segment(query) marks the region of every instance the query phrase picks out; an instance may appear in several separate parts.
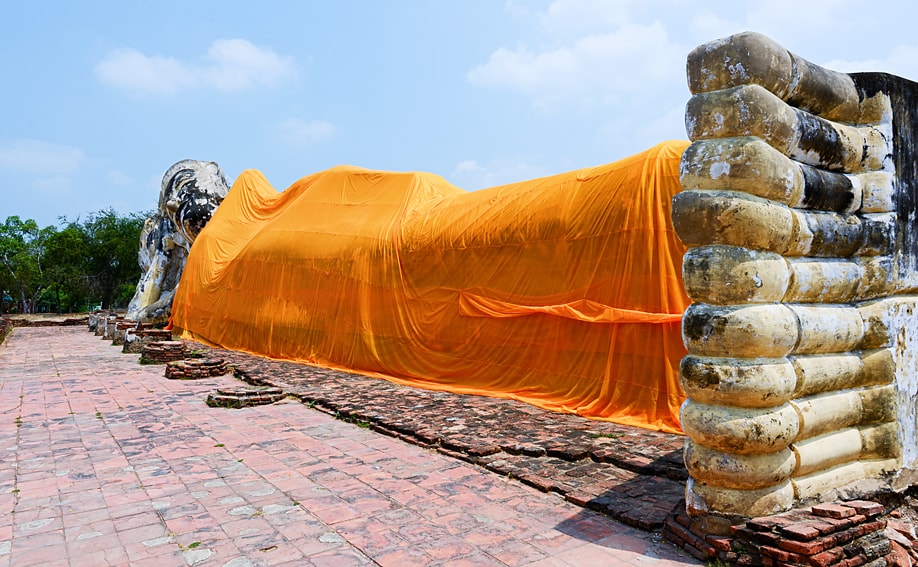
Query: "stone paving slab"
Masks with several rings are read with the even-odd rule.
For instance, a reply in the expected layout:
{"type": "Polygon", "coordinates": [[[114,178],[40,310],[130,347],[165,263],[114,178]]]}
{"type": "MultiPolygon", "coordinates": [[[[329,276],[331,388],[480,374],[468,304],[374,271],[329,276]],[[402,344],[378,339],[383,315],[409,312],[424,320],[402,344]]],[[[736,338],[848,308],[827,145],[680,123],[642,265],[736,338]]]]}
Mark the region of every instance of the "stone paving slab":
{"type": "Polygon", "coordinates": [[[16,328],[0,349],[0,566],[61,565],[217,565],[239,567],[250,565],[646,565],[670,566],[699,563],[649,533],[629,527],[602,515],[483,468],[310,409],[308,405],[290,399],[271,405],[237,409],[209,408],[203,400],[210,391],[240,385],[231,375],[191,381],[165,379],[162,365],[145,365],[80,327],[16,328]]]}
{"type": "Polygon", "coordinates": [[[659,530],[684,495],[684,482],[688,477],[682,454],[684,440],[681,436],[551,412],[514,400],[465,395],[407,387],[374,378],[295,363],[267,359],[192,343],[190,349],[200,355],[225,359],[239,377],[249,382],[281,388],[315,408],[383,433],[479,465],[544,491],[558,493],[574,504],[590,508],[643,530],[659,530]]]}

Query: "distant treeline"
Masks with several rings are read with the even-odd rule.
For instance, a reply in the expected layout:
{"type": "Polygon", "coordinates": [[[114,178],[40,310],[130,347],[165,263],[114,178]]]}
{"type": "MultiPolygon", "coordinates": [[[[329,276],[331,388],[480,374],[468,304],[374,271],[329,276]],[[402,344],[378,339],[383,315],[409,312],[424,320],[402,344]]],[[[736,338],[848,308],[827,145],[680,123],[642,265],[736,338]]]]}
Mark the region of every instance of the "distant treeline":
{"type": "Polygon", "coordinates": [[[59,225],[40,228],[34,220],[11,216],[0,226],[0,313],[80,312],[98,308],[121,308],[126,306],[132,296],[140,274],[138,263],[139,236],[147,213],[121,215],[109,209],[89,214],[84,220],[60,219],[59,225]]]}

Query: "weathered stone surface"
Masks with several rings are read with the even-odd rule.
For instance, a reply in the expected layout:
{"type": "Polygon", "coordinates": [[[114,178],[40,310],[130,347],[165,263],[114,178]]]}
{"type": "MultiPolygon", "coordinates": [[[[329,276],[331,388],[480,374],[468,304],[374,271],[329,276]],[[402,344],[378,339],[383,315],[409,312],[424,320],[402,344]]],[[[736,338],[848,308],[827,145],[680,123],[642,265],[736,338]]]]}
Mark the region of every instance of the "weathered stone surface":
{"type": "Polygon", "coordinates": [[[798,322],[793,310],[782,304],[723,306],[696,303],[691,305],[684,314],[682,325],[683,341],[690,354],[713,357],[774,358],[781,358],[791,353],[798,341],[798,322]]]}
{"type": "Polygon", "coordinates": [[[687,71],[689,87],[692,93],[720,90],[747,84],[758,84],[798,107],[830,119],[854,123],[868,121],[877,117],[865,114],[860,107],[860,98],[853,80],[849,75],[822,68],[790,52],[768,37],[754,32],[745,32],[707,43],[693,50],[688,56],[687,71]]]}
{"type": "Polygon", "coordinates": [[[787,258],[792,277],[783,300],[792,303],[847,303],[857,298],[863,275],[863,266],[857,262],[845,259],[827,258],[787,258]]]}
{"type": "Polygon", "coordinates": [[[894,420],[896,403],[895,390],[893,386],[879,386],[870,388],[840,391],[796,399],[790,402],[800,416],[800,427],[798,439],[804,439],[840,430],[844,428],[894,420]]]}
{"type": "Polygon", "coordinates": [[[672,211],[673,224],[677,234],[686,246],[698,246],[714,244],[723,244],[759,250],[783,253],[789,249],[794,233],[794,215],[789,207],[744,193],[732,191],[686,190],[674,196],[672,211]]]}
{"type": "Polygon", "coordinates": [[[726,245],[697,246],[689,249],[683,258],[683,280],[686,292],[694,301],[722,305],[742,303],[771,303],[781,301],[787,292],[791,274],[787,261],[779,254],[726,245]]]}
{"type": "Polygon", "coordinates": [[[852,182],[861,185],[862,201],[860,210],[867,213],[876,212],[895,212],[895,178],[891,171],[877,171],[851,176],[852,182]]]}
{"type": "Polygon", "coordinates": [[[693,143],[685,152],[680,172],[684,190],[673,199],[674,230],[688,247],[683,266],[686,291],[695,302],[683,317],[683,339],[689,354],[680,366],[680,377],[688,399],[682,408],[682,425],[689,438],[685,455],[694,483],[687,492],[689,511],[725,517],[754,514],[746,507],[760,501],[759,483],[783,478],[785,462],[774,455],[793,451],[795,466],[780,499],[763,494],[769,505],[789,507],[795,501],[825,497],[846,483],[874,479],[906,462],[918,468],[918,448],[914,441],[918,417],[918,326],[913,315],[918,298],[904,295],[918,291],[918,171],[913,140],[918,137],[918,85],[879,73],[844,74],[818,67],[761,35],[747,32],[705,44],[688,55],[687,71],[692,97],[686,109],[686,129],[693,143]]]}
{"type": "Polygon", "coordinates": [[[862,452],[861,457],[867,459],[900,459],[902,455],[902,444],[899,438],[899,434],[896,422],[888,422],[886,423],[860,428],[862,452]]]}
{"type": "Polygon", "coordinates": [[[794,443],[793,450],[799,464],[795,472],[795,476],[802,476],[818,471],[830,468],[836,465],[859,459],[863,454],[863,446],[860,430],[856,428],[845,428],[832,431],[823,435],[794,443]]]}
{"type": "Polygon", "coordinates": [[[685,456],[686,467],[695,480],[707,485],[733,489],[751,490],[772,487],[786,482],[796,468],[795,453],[787,448],[773,453],[755,454],[734,454],[708,448],[689,439],[686,443],[685,456]]]}
{"type": "Polygon", "coordinates": [[[904,290],[903,282],[898,279],[897,272],[899,268],[891,256],[879,256],[853,259],[862,267],[863,272],[858,287],[857,300],[869,300],[892,294],[898,293],[904,290]]]}
{"type": "Polygon", "coordinates": [[[680,168],[680,178],[684,189],[688,190],[701,188],[711,190],[740,191],[795,207],[803,204],[804,186],[805,180],[802,169],[798,164],[759,138],[750,136],[730,138],[718,138],[694,141],[684,152],[680,168]]]}
{"type": "Polygon", "coordinates": [[[127,317],[136,321],[159,323],[166,322],[171,312],[172,299],[181,276],[190,247],[228,191],[228,187],[223,172],[216,163],[191,160],[182,160],[168,169],[163,178],[157,211],[146,220],[141,235],[138,259],[143,274],[128,308],[127,317]]]}
{"type": "Polygon", "coordinates": [[[894,363],[891,352],[887,348],[865,352],[802,356],[794,356],[791,360],[796,376],[796,388],[795,397],[802,397],[825,392],[890,383],[893,379],[894,363]]]}
{"type": "Polygon", "coordinates": [[[850,462],[803,476],[795,476],[791,480],[800,500],[805,501],[818,501],[825,495],[832,497],[835,489],[854,483],[863,479],[875,477],[899,469],[899,459],[885,459],[883,460],[859,460],[850,462]]]}
{"type": "Polygon", "coordinates": [[[832,121],[791,106],[763,87],[756,84],[748,84],[727,89],[696,94],[687,104],[686,127],[690,140],[752,136],[760,138],[782,153],[805,164],[833,171],[855,173],[880,169],[889,153],[889,135],[883,130],[872,125],[854,126],[832,121]]]}
{"type": "Polygon", "coordinates": [[[688,397],[703,404],[725,405],[752,408],[766,408],[781,405],[794,397],[797,381],[797,377],[794,367],[787,358],[765,359],[708,358],[689,355],[683,358],[680,365],[680,378],[683,389],[688,397]]]}
{"type": "Polygon", "coordinates": [[[686,435],[699,444],[728,453],[747,455],[778,452],[786,448],[797,438],[801,426],[797,411],[789,403],[772,408],[743,408],[704,404],[688,399],[683,405],[681,411],[681,422],[686,435]]]}
{"type": "Polygon", "coordinates": [[[864,334],[864,325],[859,311],[854,307],[823,305],[789,305],[788,308],[795,314],[798,324],[798,339],[793,351],[797,354],[809,354],[847,352],[860,347],[864,334]]]}
{"type": "Polygon", "coordinates": [[[744,517],[766,516],[789,509],[794,501],[794,488],[789,480],[777,486],[753,490],[732,489],[706,485],[691,479],[687,482],[686,491],[686,507],[689,514],[697,516],[713,513],[724,515],[734,515],[744,517]]]}

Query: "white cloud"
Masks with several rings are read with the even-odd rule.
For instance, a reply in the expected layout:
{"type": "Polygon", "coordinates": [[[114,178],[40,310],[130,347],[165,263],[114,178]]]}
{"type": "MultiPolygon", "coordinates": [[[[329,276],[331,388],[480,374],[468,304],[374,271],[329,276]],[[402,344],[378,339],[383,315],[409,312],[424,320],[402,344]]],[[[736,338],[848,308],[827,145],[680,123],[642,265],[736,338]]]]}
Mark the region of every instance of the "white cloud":
{"type": "Polygon", "coordinates": [[[295,68],[292,57],[281,57],[269,49],[258,47],[244,39],[215,40],[208,51],[207,58],[213,63],[203,69],[205,79],[220,91],[242,90],[257,86],[265,86],[270,87],[295,76],[295,68]]]}
{"type": "Polygon", "coordinates": [[[619,101],[620,96],[656,91],[682,83],[686,48],[673,42],[659,20],[645,23],[629,21],[626,7],[618,7],[616,3],[594,1],[584,2],[559,0],[551,5],[541,18],[552,47],[536,49],[523,45],[514,48],[502,47],[495,50],[486,62],[470,70],[466,78],[474,85],[515,90],[532,97],[536,108],[549,109],[561,101],[574,101],[582,107],[619,101]]]}
{"type": "Polygon", "coordinates": [[[329,138],[335,134],[336,128],[334,124],[325,121],[315,120],[309,122],[296,118],[289,118],[280,125],[282,139],[288,142],[297,144],[310,143],[329,138]]]}
{"type": "Polygon", "coordinates": [[[834,70],[851,73],[867,71],[884,72],[908,78],[912,80],[918,80],[918,46],[908,45],[899,45],[891,50],[885,58],[855,61],[833,60],[823,63],[824,67],[834,70]]]}
{"type": "Polygon", "coordinates": [[[83,160],[84,154],[82,150],[69,146],[56,144],[36,139],[20,139],[0,143],[0,169],[41,173],[46,174],[68,174],[74,172],[83,160]]]}
{"type": "Polygon", "coordinates": [[[208,88],[220,91],[237,91],[258,87],[272,87],[296,76],[295,64],[292,57],[282,57],[270,49],[257,46],[244,39],[214,40],[203,59],[203,63],[191,63],[159,55],[148,55],[131,48],[112,50],[95,67],[96,76],[104,83],[119,88],[139,93],[174,94],[186,89],[197,88],[208,88]]]}

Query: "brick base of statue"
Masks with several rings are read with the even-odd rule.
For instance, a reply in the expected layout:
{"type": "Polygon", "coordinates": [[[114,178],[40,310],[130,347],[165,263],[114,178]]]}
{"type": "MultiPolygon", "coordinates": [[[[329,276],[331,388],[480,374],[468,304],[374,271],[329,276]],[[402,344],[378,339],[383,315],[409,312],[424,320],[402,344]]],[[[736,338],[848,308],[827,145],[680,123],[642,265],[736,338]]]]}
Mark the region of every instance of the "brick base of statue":
{"type": "Polygon", "coordinates": [[[165,363],[184,359],[186,354],[186,348],[184,343],[180,341],[156,341],[143,346],[141,353],[141,358],[144,362],[153,363],[165,363]]]}
{"type": "Polygon", "coordinates": [[[275,403],[285,397],[284,393],[280,388],[268,387],[240,387],[229,389],[219,389],[214,393],[208,395],[205,401],[208,406],[213,407],[238,408],[275,403]]]}
{"type": "Polygon", "coordinates": [[[751,519],[728,528],[729,535],[708,534],[711,526],[703,525],[685,513],[685,503],[680,503],[664,525],[663,536],[702,561],[717,561],[731,565],[771,566],[809,565],[814,567],[912,565],[918,558],[915,532],[910,525],[885,515],[887,509],[877,502],[860,500],[816,505],[809,508],[793,510],[781,514],[751,519]]]}
{"type": "Polygon", "coordinates": [[[216,376],[220,376],[227,373],[227,365],[223,359],[213,358],[208,358],[204,359],[192,359],[168,362],[165,369],[165,377],[169,379],[181,379],[185,380],[194,379],[201,379],[216,376]]]}

